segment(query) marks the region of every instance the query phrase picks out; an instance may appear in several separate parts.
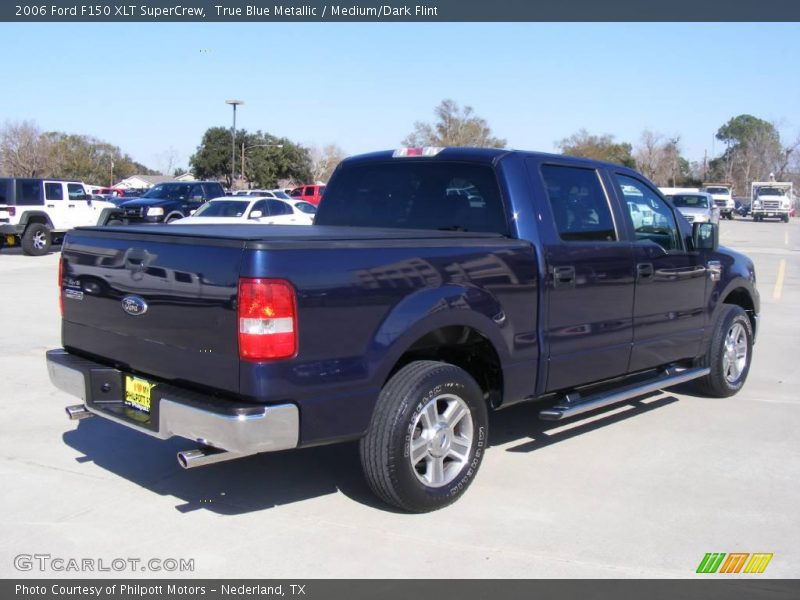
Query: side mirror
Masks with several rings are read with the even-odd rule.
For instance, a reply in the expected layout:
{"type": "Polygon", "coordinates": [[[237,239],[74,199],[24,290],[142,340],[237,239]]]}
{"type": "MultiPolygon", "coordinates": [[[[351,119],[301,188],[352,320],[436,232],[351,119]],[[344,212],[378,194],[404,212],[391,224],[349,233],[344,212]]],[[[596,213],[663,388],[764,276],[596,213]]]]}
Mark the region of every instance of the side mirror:
{"type": "Polygon", "coordinates": [[[263,212],[259,210],[255,210],[250,213],[249,218],[250,219],[258,219],[262,217],[263,216],[263,212]]]}
{"type": "Polygon", "coordinates": [[[716,250],[719,245],[719,225],[708,222],[694,222],[692,228],[692,237],[693,245],[695,250],[716,250]]]}

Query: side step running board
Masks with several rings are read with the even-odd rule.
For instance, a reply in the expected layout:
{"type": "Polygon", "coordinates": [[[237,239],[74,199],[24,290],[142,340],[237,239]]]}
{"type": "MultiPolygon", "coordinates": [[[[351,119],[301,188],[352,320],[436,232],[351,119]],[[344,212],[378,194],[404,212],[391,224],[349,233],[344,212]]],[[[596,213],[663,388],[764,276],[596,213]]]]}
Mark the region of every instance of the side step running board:
{"type": "Polygon", "coordinates": [[[591,395],[583,398],[577,393],[568,394],[554,406],[540,411],[539,418],[543,420],[554,421],[577,415],[668,387],[692,380],[706,375],[710,372],[710,368],[691,368],[682,370],[668,369],[655,378],[624,387],[608,392],[591,395]]]}

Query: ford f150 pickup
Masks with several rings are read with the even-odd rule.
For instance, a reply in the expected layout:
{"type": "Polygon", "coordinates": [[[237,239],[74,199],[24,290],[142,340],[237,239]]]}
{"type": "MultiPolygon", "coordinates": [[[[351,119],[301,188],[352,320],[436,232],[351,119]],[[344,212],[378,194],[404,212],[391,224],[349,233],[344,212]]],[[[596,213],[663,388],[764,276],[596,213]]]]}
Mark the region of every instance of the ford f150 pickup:
{"type": "Polygon", "coordinates": [[[723,397],[738,393],[748,376],[759,310],[753,262],[719,243],[716,223],[688,223],[645,177],[625,167],[570,157],[498,149],[428,148],[375,153],[346,159],[334,172],[313,226],[175,225],[78,228],[66,235],[59,274],[63,347],[46,353],[51,382],[82,401],[66,410],[72,419],[98,416],[161,439],[179,435],[200,445],[177,455],[185,468],[266,452],[359,439],[362,467],[371,489],[385,502],[419,513],[443,507],[462,495],[476,475],[489,442],[489,412],[527,401],[541,402],[541,419],[560,420],[693,379],[708,395],[723,397]],[[650,218],[633,220],[633,207],[650,218]]]}

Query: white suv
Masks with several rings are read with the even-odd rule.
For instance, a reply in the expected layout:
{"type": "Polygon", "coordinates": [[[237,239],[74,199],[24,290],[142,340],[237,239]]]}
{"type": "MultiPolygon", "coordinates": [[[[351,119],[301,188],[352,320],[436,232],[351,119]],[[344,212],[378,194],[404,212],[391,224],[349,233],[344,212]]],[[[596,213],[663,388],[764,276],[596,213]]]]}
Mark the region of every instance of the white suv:
{"type": "Polygon", "coordinates": [[[115,209],[112,203],[93,199],[86,185],[80,181],[31,178],[0,178],[0,247],[21,244],[24,254],[37,256],[47,254],[52,243],[59,240],[65,232],[77,226],[96,225],[104,209],[115,209]]]}

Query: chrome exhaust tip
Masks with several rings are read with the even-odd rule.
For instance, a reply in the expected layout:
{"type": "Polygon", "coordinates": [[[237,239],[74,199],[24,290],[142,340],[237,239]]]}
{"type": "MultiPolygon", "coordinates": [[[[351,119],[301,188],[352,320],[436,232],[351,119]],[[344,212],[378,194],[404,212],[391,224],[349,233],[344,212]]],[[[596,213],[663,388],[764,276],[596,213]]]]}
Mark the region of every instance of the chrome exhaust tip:
{"type": "Polygon", "coordinates": [[[204,447],[196,449],[178,452],[177,457],[178,462],[182,468],[189,469],[225,461],[236,459],[247,455],[227,451],[211,447],[204,447]]]}
{"type": "Polygon", "coordinates": [[[88,411],[85,405],[80,404],[66,407],[65,410],[67,415],[70,420],[79,420],[89,418],[95,415],[88,411]]]}

